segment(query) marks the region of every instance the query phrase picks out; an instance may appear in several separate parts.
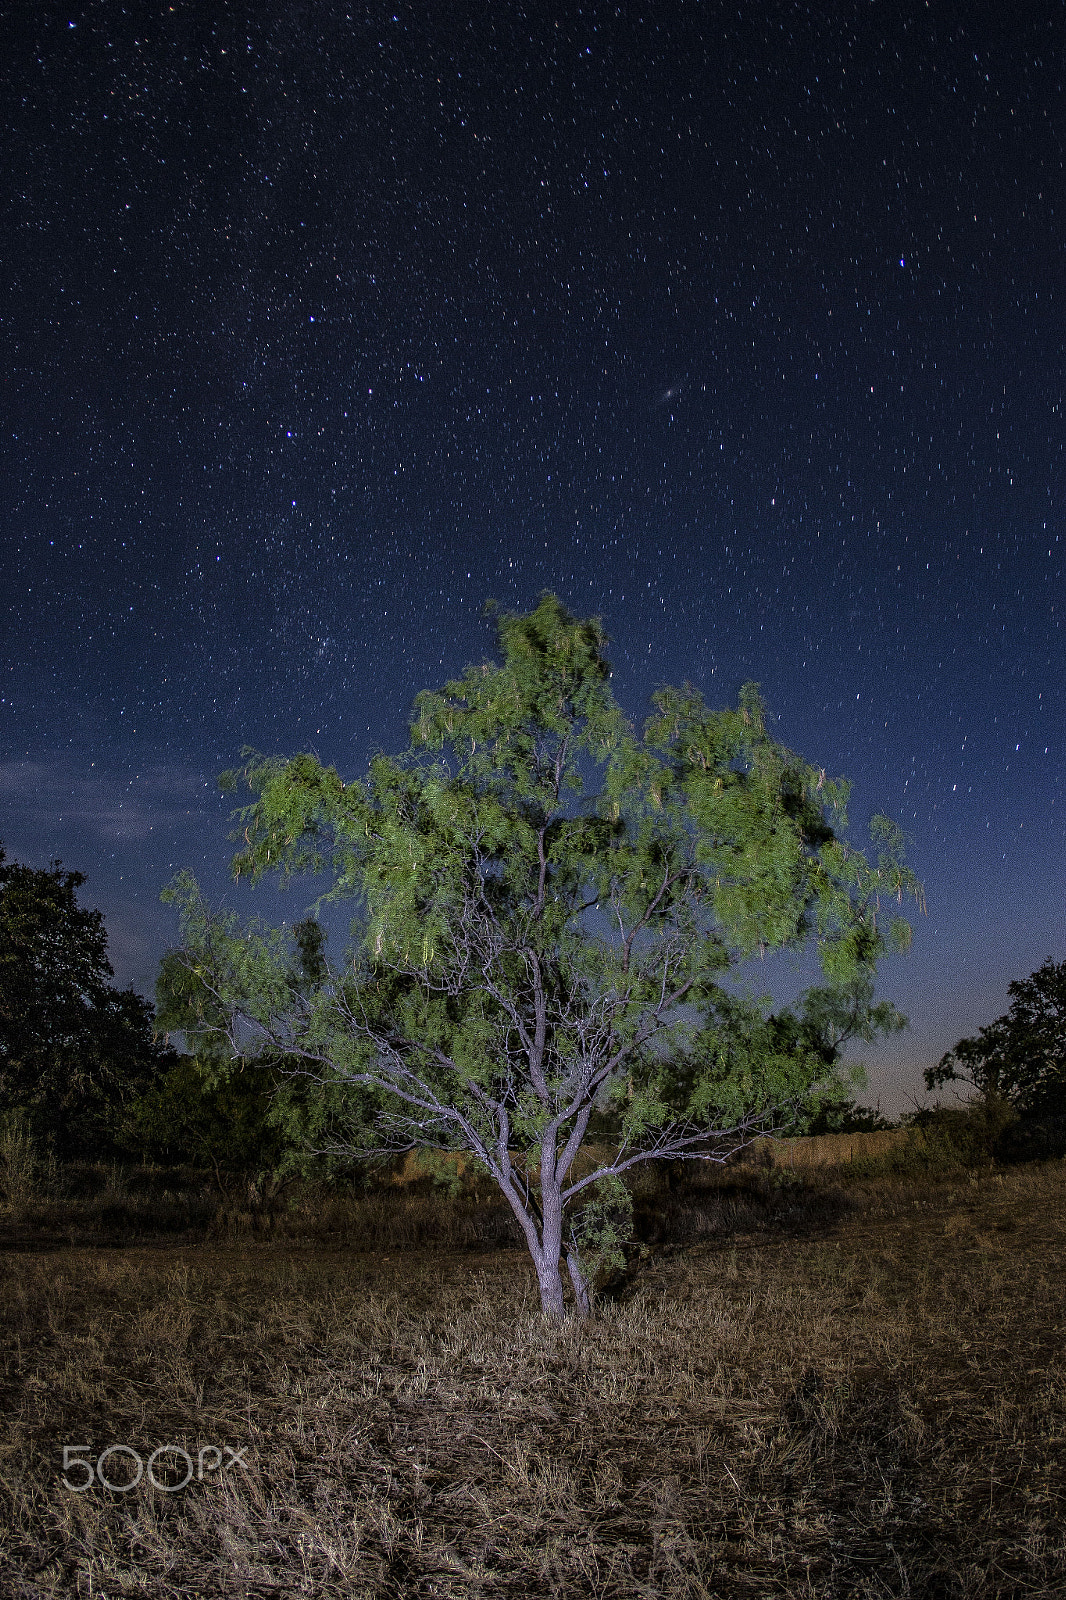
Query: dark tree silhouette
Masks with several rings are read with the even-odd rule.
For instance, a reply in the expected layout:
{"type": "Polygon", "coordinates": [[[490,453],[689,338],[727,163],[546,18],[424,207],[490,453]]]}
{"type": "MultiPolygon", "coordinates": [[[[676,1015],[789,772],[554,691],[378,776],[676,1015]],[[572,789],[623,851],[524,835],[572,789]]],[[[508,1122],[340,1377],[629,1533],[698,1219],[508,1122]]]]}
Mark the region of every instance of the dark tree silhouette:
{"type": "Polygon", "coordinates": [[[158,1078],[175,1056],[153,1033],[153,1006],[131,989],[115,989],[102,913],[79,906],[76,896],[86,877],[55,862],[47,869],[35,869],[9,860],[0,846],[0,1110],[23,1110],[37,1136],[48,1139],[62,1156],[111,1154],[128,1104],[158,1078]]]}
{"type": "Polygon", "coordinates": [[[1025,1117],[1042,1117],[1066,1114],[1066,962],[1056,963],[1049,959],[1026,979],[1011,982],[1007,987],[1012,1002],[1007,1012],[971,1037],[961,1040],[924,1074],[928,1089],[934,1089],[954,1080],[971,1084],[982,1093],[1003,1097],[1025,1117]]]}

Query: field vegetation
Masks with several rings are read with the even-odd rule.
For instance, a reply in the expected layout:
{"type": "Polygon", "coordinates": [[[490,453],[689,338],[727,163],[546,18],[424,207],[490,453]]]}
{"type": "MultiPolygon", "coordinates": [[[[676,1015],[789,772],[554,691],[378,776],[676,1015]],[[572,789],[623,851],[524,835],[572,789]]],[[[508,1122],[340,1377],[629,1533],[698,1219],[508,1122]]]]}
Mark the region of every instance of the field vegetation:
{"type": "Polygon", "coordinates": [[[719,713],[690,688],[661,690],[639,734],[614,700],[602,626],[545,595],[531,615],[498,617],[498,658],[417,699],[408,749],[349,782],[311,756],[247,759],[235,874],[332,874],[328,900],[354,902],[353,945],[334,961],[316,914],[273,931],[207,906],[188,874],[174,881],[182,941],[162,960],[157,1006],[114,986],[101,916],[78,905],[82,874],[0,861],[0,1592],[13,1600],[247,1597],[649,1597],[1066,1595],[1066,1366],[1062,1321],[1066,1159],[1066,962],[1011,983],[1012,1008],[925,1073],[928,1089],[964,1082],[970,1103],[918,1112],[899,1128],[848,1098],[861,1081],[842,1052],[906,1025],[874,986],[878,960],[910,937],[893,908],[923,896],[893,823],[872,819],[873,861],[845,840],[847,788],[770,737],[756,685],[719,713]],[[731,984],[759,954],[778,948],[817,954],[823,981],[780,1010],[731,984]]]}
{"type": "MultiPolygon", "coordinates": [[[[1000,1168],[988,1158],[981,1116],[960,1114],[840,1164],[772,1165],[769,1152],[723,1168],[649,1170],[634,1192],[636,1233],[628,1267],[603,1284],[594,1319],[545,1319],[530,1254],[498,1190],[466,1172],[418,1176],[398,1165],[349,1187],[221,1188],[214,1175],[129,1168],[26,1169],[3,1212],[0,1592],[16,1597],[412,1596],[959,1596],[1051,1594],[1065,1590],[1066,1353],[1063,1342],[1066,1169],[1062,1160],[1000,1168]],[[184,1489],[63,1486],[62,1447],[79,1445],[91,1460],[115,1443],[148,1455],[167,1442],[207,1454],[208,1470],[184,1489]],[[243,1450],[242,1463],[212,1470],[212,1450],[243,1450]]],[[[120,1486],[134,1459],[117,1455],[106,1472],[120,1486]]]]}

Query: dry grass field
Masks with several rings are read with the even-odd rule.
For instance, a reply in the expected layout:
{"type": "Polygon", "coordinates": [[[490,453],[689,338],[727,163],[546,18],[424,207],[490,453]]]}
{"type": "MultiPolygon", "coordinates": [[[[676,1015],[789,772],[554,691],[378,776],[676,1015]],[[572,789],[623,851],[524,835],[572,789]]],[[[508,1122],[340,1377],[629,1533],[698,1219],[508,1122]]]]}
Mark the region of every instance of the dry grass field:
{"type": "Polygon", "coordinates": [[[905,1149],[909,1143],[916,1142],[917,1136],[911,1129],[902,1127],[878,1131],[835,1134],[787,1139],[768,1139],[759,1141],[756,1147],[772,1165],[802,1169],[839,1165],[845,1162],[868,1161],[905,1149]]]}
{"type": "MultiPolygon", "coordinates": [[[[3,1235],[0,1592],[14,1600],[80,1597],[499,1597],[907,1596],[962,1597],[1066,1594],[1066,1354],[1064,1343],[1066,1163],[935,1175],[868,1174],[852,1171],[712,1173],[703,1185],[645,1195],[640,1211],[645,1263],[590,1324],[553,1328],[540,1317],[532,1268],[501,1215],[483,1196],[385,1195],[265,1216],[231,1211],[204,1236],[163,1238],[97,1206],[95,1243],[58,1211],[11,1218],[3,1235]],[[134,1457],[112,1454],[103,1469],[115,1487],[64,1488],[62,1446],[82,1446],[91,1460],[116,1443],[147,1456],[164,1443],[205,1454],[203,1479],[174,1492],[142,1482],[123,1491],[134,1457]]],[[[186,1470],[172,1455],[154,1469],[164,1485],[186,1470]]]]}

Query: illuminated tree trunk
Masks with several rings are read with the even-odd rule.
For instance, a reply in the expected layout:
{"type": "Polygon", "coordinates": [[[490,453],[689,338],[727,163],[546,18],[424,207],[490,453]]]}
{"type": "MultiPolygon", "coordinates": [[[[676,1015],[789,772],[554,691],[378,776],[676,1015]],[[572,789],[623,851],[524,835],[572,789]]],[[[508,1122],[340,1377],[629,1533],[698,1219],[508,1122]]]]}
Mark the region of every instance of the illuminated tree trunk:
{"type": "Polygon", "coordinates": [[[567,1268],[574,1294],[574,1307],[567,1309],[562,1271],[564,1218],[561,1185],[553,1170],[554,1162],[542,1162],[539,1220],[512,1182],[505,1187],[505,1192],[524,1234],[536,1269],[543,1314],[562,1320],[572,1315],[584,1320],[591,1315],[591,1295],[576,1250],[568,1245],[565,1254],[567,1268]]]}

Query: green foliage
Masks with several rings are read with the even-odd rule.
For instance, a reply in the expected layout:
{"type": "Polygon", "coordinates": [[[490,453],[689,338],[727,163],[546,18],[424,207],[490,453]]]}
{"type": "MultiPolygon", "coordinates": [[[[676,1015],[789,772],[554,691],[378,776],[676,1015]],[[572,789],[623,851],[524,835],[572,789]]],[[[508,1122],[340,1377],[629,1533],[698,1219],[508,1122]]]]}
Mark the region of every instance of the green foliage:
{"type": "Polygon", "coordinates": [[[365,1141],[358,1117],[360,1097],[338,1084],[301,1071],[302,1057],[234,1050],[227,1034],[226,986],[251,990],[278,1015],[300,1007],[327,979],[326,932],[313,916],[294,924],[289,935],[256,927],[241,929],[235,917],[201,916],[192,879],[180,877],[164,897],[198,904],[191,923],[202,960],[190,963],[186,951],[171,950],[163,957],[157,981],[157,1012],[160,1024],[183,1034],[192,1053],[177,1060],[163,1080],[133,1106],[127,1119],[127,1143],[145,1149],[155,1160],[213,1166],[217,1173],[266,1175],[276,1181],[293,1173],[327,1175],[348,1162],[350,1151],[365,1141]],[[313,1155],[311,1147],[326,1142],[327,1151],[313,1155]]]}
{"type": "Polygon", "coordinates": [[[623,1178],[609,1172],[587,1188],[571,1212],[570,1239],[577,1252],[589,1285],[594,1286],[627,1267],[627,1248],[633,1237],[633,1197],[623,1178]]]}
{"type": "Polygon", "coordinates": [[[239,815],[238,876],[327,872],[333,881],[326,898],[354,903],[353,947],[334,969],[313,930],[272,931],[208,909],[188,875],[169,891],[181,914],[181,945],[167,957],[160,986],[160,1012],[222,1076],[247,1059],[303,1075],[347,1122],[343,1140],[380,1152],[415,1148],[469,1151],[507,1195],[537,1262],[546,1308],[562,1309],[549,1280],[564,1249],[579,1277],[614,1248],[614,1180],[636,1163],[665,1157],[714,1158],[765,1127],[793,1126],[842,1090],[836,1062],[843,1041],[903,1025],[891,1006],[873,1004],[872,972],[881,953],[906,942],[899,920],[880,921],[882,900],[920,892],[891,823],[877,822],[878,865],[842,838],[847,788],[770,738],[758,689],[748,685],[735,708],[712,712],[692,687],[660,689],[642,735],[633,730],[613,697],[601,623],[572,617],[551,594],[529,616],[497,616],[498,658],[416,698],[407,753],[375,757],[365,777],[349,783],[309,754],[287,761],[249,753],[241,775],[255,798],[239,815]],[[742,997],[728,983],[736,968],[770,948],[815,949],[825,978],[792,1012],[742,997]],[[618,1151],[594,1174],[571,1170],[595,1116],[616,1120],[618,1151]]]}
{"type": "Polygon", "coordinates": [[[446,1194],[451,1199],[457,1198],[462,1191],[463,1183],[462,1176],[455,1162],[448,1160],[447,1156],[438,1150],[429,1149],[419,1152],[417,1158],[418,1170],[422,1176],[431,1179],[435,1189],[446,1194]]]}
{"type": "Polygon", "coordinates": [[[1025,1117],[1047,1117],[1066,1112],[1066,962],[1056,964],[1049,959],[1025,980],[1012,981],[1007,987],[1012,1001],[1007,1013],[979,1031],[977,1036],[962,1040],[924,1075],[927,1087],[931,1090],[953,1081],[970,1084],[982,1094],[1004,1098],[1025,1117]]]}
{"type": "Polygon", "coordinates": [[[115,1146],[126,1105],[165,1071],[173,1055],[155,1036],[152,1006],[132,990],[115,990],[101,913],[78,906],[76,890],[86,881],[82,873],[63,871],[59,863],[41,871],[8,861],[0,847],[0,1110],[22,1109],[35,1139],[48,1143],[60,1156],[105,1153],[115,1146]]]}
{"type": "Polygon", "coordinates": [[[20,1110],[11,1110],[0,1115],[0,1191],[8,1204],[17,1207],[35,1198],[39,1192],[42,1161],[32,1129],[25,1113],[20,1110]]]}
{"type": "Polygon", "coordinates": [[[248,1069],[222,1079],[203,1070],[195,1057],[180,1055],[162,1079],[128,1108],[124,1131],[127,1148],[158,1164],[212,1167],[218,1174],[259,1174],[279,1169],[286,1142],[271,1120],[274,1074],[248,1069]]]}

